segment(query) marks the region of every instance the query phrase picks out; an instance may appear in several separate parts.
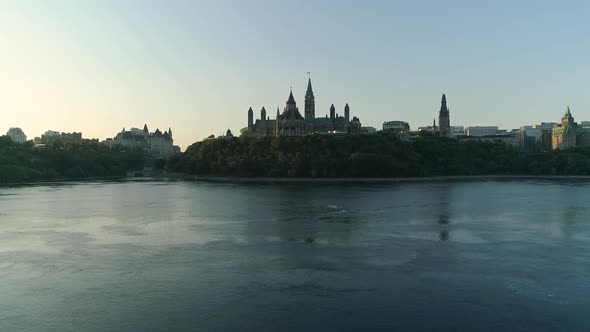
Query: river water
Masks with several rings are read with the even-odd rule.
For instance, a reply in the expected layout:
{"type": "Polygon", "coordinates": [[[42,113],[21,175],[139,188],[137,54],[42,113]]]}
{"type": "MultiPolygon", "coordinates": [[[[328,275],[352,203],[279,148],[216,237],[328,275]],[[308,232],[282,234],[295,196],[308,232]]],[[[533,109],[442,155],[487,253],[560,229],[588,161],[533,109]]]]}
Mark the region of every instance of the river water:
{"type": "Polygon", "coordinates": [[[146,181],[132,182],[77,183],[0,188],[0,331],[440,331],[444,330],[519,331],[590,331],[590,183],[521,180],[513,181],[435,182],[386,184],[366,183],[223,183],[146,181]]]}

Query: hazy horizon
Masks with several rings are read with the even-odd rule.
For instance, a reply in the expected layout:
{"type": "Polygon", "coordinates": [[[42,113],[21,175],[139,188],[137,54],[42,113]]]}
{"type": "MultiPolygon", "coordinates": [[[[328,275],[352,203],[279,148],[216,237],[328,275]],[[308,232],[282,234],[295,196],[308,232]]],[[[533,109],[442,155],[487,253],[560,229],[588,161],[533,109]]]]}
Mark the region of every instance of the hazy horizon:
{"type": "Polygon", "coordinates": [[[471,1],[368,1],[291,1],[287,2],[247,1],[87,1],[6,1],[0,4],[0,36],[3,40],[0,61],[0,135],[13,126],[22,128],[30,139],[48,130],[81,131],[86,138],[111,138],[123,128],[150,126],[150,130],[173,128],[175,143],[183,148],[211,134],[221,135],[229,128],[236,134],[247,125],[247,109],[252,106],[257,118],[263,105],[272,119],[278,107],[283,108],[291,87],[301,111],[307,80],[307,72],[311,72],[316,102],[316,116],[326,115],[332,103],[340,114],[348,102],[353,116],[358,116],[364,126],[380,127],[384,121],[399,120],[408,121],[413,129],[430,124],[437,114],[443,92],[447,95],[452,125],[495,125],[508,129],[543,122],[558,122],[569,104],[576,120],[590,120],[590,100],[586,93],[590,67],[585,65],[590,46],[585,34],[589,29],[590,3],[579,1],[558,2],[538,1],[475,3],[471,1]]]}

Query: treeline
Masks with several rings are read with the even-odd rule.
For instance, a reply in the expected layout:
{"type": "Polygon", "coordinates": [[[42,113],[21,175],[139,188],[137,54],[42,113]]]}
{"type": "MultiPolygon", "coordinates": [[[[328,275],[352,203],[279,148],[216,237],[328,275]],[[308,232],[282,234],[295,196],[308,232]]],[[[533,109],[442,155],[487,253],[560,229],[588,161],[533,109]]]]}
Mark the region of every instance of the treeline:
{"type": "Polygon", "coordinates": [[[500,142],[471,141],[461,142],[455,139],[426,135],[410,141],[401,141],[393,134],[375,134],[371,135],[330,135],[290,136],[255,138],[248,137],[207,139],[190,146],[185,153],[171,160],[168,169],[174,172],[202,175],[229,176],[290,177],[414,177],[471,175],[590,175],[590,148],[578,148],[561,151],[534,151],[523,153],[513,146],[500,142]]]}
{"type": "Polygon", "coordinates": [[[45,180],[82,179],[90,177],[106,177],[125,176],[128,170],[143,169],[144,157],[141,151],[130,151],[120,147],[109,148],[103,144],[97,143],[65,144],[59,142],[49,145],[42,149],[35,148],[31,141],[23,144],[15,143],[7,136],[0,136],[0,183],[9,183],[28,182],[45,180]]]}

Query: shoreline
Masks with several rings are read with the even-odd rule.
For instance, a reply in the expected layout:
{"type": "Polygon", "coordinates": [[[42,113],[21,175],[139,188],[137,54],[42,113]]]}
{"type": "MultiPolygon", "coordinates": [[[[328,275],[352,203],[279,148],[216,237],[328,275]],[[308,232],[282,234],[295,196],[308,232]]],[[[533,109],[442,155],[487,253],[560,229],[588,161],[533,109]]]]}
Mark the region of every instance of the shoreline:
{"type": "Polygon", "coordinates": [[[212,176],[196,176],[180,177],[176,179],[200,182],[239,183],[309,183],[400,183],[423,182],[449,182],[453,181],[460,182],[485,181],[502,180],[573,180],[590,181],[590,176],[578,175],[463,175],[461,176],[444,176],[422,177],[379,178],[301,178],[295,177],[291,178],[287,177],[234,177],[212,176]]]}
{"type": "Polygon", "coordinates": [[[222,176],[203,176],[173,173],[168,175],[163,174],[155,176],[145,177],[98,177],[75,179],[59,179],[28,182],[20,182],[0,183],[0,187],[31,186],[41,185],[86,183],[97,182],[112,182],[143,181],[148,182],[152,181],[189,182],[222,183],[323,183],[327,184],[332,183],[367,183],[384,184],[407,183],[448,182],[502,181],[535,180],[555,181],[566,180],[570,181],[574,180],[590,182],[590,175],[472,175],[450,176],[414,177],[386,178],[328,178],[282,177],[244,177],[222,176]]]}
{"type": "Polygon", "coordinates": [[[125,181],[129,179],[128,177],[124,176],[107,176],[105,177],[99,177],[77,178],[60,178],[34,181],[14,182],[10,182],[0,183],[0,187],[28,186],[37,185],[60,184],[76,183],[78,182],[83,183],[88,182],[108,182],[125,181]]]}

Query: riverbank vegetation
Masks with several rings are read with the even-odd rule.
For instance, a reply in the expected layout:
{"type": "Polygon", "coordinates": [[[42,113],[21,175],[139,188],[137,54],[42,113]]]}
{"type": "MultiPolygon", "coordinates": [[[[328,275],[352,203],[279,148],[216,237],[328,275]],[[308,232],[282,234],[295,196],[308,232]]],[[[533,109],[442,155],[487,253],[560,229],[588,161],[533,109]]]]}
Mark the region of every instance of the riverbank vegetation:
{"type": "Polygon", "coordinates": [[[205,140],[191,145],[186,152],[172,160],[168,166],[169,171],[196,175],[256,177],[414,177],[480,175],[590,175],[590,148],[577,148],[568,150],[520,152],[517,148],[499,141],[495,142],[471,141],[461,142],[455,139],[426,135],[410,141],[403,141],[390,134],[368,135],[328,135],[290,136],[254,138],[248,137],[227,137],[205,140]]]}
{"type": "Polygon", "coordinates": [[[0,136],[0,183],[8,183],[29,182],[51,180],[76,179],[125,176],[127,171],[143,169],[144,157],[142,151],[130,151],[120,147],[115,147],[111,149],[101,143],[61,144],[60,142],[40,148],[34,147],[31,141],[23,144],[15,143],[9,138],[5,136],[0,136]]]}

